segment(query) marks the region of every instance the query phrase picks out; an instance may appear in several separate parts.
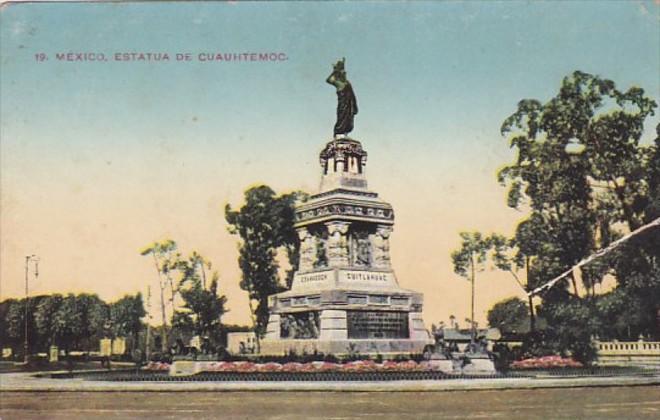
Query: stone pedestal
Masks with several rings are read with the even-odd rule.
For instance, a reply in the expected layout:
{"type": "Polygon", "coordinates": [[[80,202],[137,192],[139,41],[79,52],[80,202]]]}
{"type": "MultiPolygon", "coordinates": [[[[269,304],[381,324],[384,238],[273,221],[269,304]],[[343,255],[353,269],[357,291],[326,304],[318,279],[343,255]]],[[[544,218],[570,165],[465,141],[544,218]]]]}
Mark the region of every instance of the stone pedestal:
{"type": "Polygon", "coordinates": [[[320,323],[320,332],[319,339],[328,341],[335,340],[346,340],[348,337],[347,326],[346,311],[326,309],[321,312],[320,323]]]}
{"type": "Polygon", "coordinates": [[[414,340],[423,340],[428,338],[428,333],[425,327],[422,316],[422,312],[409,312],[409,320],[410,338],[414,340]]]}
{"type": "Polygon", "coordinates": [[[389,239],[393,231],[394,217],[392,206],[379,198],[377,193],[368,190],[364,169],[367,155],[358,141],[347,138],[330,141],[321,153],[322,179],[319,192],[296,208],[295,225],[300,243],[300,262],[290,290],[269,297],[270,316],[265,339],[261,343],[261,352],[267,354],[303,353],[316,352],[338,354],[358,353],[387,355],[421,353],[425,346],[433,343],[424,325],[421,312],[423,301],[422,293],[400,288],[391,264],[389,239]]]}
{"type": "Polygon", "coordinates": [[[470,363],[465,365],[462,370],[465,373],[495,373],[496,371],[493,361],[486,357],[476,357],[478,358],[468,356],[470,363]]]}
{"type": "Polygon", "coordinates": [[[269,321],[267,327],[265,339],[270,340],[276,340],[280,339],[281,328],[280,327],[281,320],[280,319],[280,315],[276,313],[272,313],[269,317],[269,321]]]}
{"type": "Polygon", "coordinates": [[[450,360],[444,358],[442,359],[433,359],[429,361],[429,363],[433,370],[440,371],[447,373],[455,373],[454,366],[454,361],[450,360]]]}

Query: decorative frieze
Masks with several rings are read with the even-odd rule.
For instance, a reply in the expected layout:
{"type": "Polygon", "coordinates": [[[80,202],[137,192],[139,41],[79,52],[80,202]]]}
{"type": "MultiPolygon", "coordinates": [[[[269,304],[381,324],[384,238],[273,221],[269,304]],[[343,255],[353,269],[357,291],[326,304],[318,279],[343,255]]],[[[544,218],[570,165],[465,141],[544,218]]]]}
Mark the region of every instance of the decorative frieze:
{"type": "Polygon", "coordinates": [[[316,199],[324,197],[331,196],[339,194],[345,194],[362,197],[373,198],[377,198],[378,194],[374,192],[366,191],[360,191],[350,190],[338,188],[333,190],[312,195],[309,199],[316,199]]]}
{"type": "Polygon", "coordinates": [[[296,222],[301,222],[311,220],[311,219],[337,215],[350,216],[372,219],[393,221],[394,215],[392,209],[368,206],[364,205],[340,204],[328,204],[317,207],[296,212],[296,222]]]}
{"type": "Polygon", "coordinates": [[[346,309],[346,305],[359,307],[372,310],[388,310],[396,306],[396,310],[417,310],[421,305],[415,302],[421,299],[421,294],[413,292],[405,294],[400,291],[387,290],[376,287],[368,287],[361,290],[356,289],[324,291],[298,290],[296,295],[289,294],[285,297],[280,297],[269,307],[277,313],[284,313],[303,312],[309,310],[320,310],[339,307],[346,309]]]}

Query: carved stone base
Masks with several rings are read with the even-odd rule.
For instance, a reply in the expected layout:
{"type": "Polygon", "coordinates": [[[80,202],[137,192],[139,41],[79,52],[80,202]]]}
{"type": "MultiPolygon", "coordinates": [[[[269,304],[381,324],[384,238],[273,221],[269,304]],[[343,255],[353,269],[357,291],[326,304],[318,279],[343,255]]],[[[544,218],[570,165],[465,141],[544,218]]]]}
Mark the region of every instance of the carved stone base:
{"type": "Polygon", "coordinates": [[[274,313],[270,314],[265,338],[273,340],[280,339],[280,326],[281,318],[279,314],[274,313]]]}
{"type": "Polygon", "coordinates": [[[322,341],[341,340],[348,339],[346,311],[338,310],[322,310],[320,318],[320,335],[319,339],[322,341]]]}
{"type": "Polygon", "coordinates": [[[261,355],[282,356],[294,352],[299,355],[319,353],[326,354],[331,354],[337,356],[345,356],[351,354],[355,354],[375,356],[380,355],[386,358],[398,355],[418,354],[422,353],[425,347],[430,344],[430,340],[417,340],[399,339],[387,340],[367,339],[363,340],[355,339],[349,340],[263,340],[261,343],[261,355]]]}
{"type": "Polygon", "coordinates": [[[466,365],[462,368],[463,373],[495,373],[496,371],[493,361],[487,358],[469,358],[470,363],[466,365]]]}
{"type": "Polygon", "coordinates": [[[444,359],[433,359],[429,361],[429,363],[433,370],[441,371],[447,373],[451,373],[455,372],[454,368],[454,364],[452,360],[444,359]]]}

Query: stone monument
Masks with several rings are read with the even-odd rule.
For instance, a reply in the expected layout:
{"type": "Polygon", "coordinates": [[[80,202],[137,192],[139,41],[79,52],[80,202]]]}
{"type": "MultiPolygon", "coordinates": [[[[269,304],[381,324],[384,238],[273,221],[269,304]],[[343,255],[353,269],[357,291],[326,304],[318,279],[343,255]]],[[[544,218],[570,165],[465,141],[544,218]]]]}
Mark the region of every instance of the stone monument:
{"type": "Polygon", "coordinates": [[[357,102],[351,86],[345,77],[344,60],[334,65],[333,73],[327,81],[337,87],[338,105],[334,139],[328,142],[320,154],[321,177],[320,190],[306,202],[297,206],[295,226],[300,240],[299,266],[290,290],[269,297],[269,319],[266,336],[261,342],[261,352],[265,354],[305,353],[346,354],[350,353],[391,355],[398,354],[421,353],[426,346],[433,343],[422,321],[423,294],[399,287],[390,259],[390,239],[394,224],[393,207],[368,188],[365,170],[367,155],[360,142],[346,136],[353,129],[353,118],[357,111],[357,102]]]}

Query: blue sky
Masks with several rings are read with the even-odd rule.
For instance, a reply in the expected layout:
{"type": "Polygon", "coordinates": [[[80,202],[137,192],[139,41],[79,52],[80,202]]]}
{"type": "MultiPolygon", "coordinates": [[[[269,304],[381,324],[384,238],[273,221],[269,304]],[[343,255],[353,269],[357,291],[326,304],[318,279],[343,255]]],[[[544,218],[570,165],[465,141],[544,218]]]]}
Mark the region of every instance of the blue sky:
{"type": "Polygon", "coordinates": [[[495,181],[495,171],[512,157],[498,129],[521,98],[550,99],[564,76],[577,69],[613,79],[621,89],[640,85],[656,100],[660,99],[660,6],[652,1],[564,2],[291,2],[217,3],[213,2],[16,4],[2,7],[0,37],[0,151],[3,223],[3,294],[20,294],[21,257],[37,250],[51,256],[51,283],[42,290],[91,288],[108,297],[142,287],[139,279],[148,274],[139,256],[131,260],[136,248],[163,235],[175,236],[219,259],[229,284],[236,276],[234,239],[226,235],[220,208],[227,202],[237,204],[246,185],[266,182],[278,190],[315,189],[319,178],[317,151],[331,138],[336,101],[333,89],[324,83],[334,61],[344,56],[360,107],[353,136],[361,141],[370,154],[368,170],[370,185],[393,203],[398,214],[399,249],[399,273],[405,286],[425,289],[428,302],[449,306],[445,297],[433,295],[431,283],[413,278],[452,277],[447,257],[459,230],[475,228],[509,230],[520,215],[507,213],[503,191],[495,181]],[[272,63],[182,63],[56,62],[56,52],[168,52],[286,52],[288,61],[272,63]],[[116,290],[106,284],[118,275],[127,279],[116,290]],[[38,64],[33,55],[43,51],[50,58],[38,64]],[[415,249],[414,244],[429,240],[434,246],[415,249]],[[88,284],[90,275],[101,279],[88,284]]]}
{"type": "MultiPolygon", "coordinates": [[[[362,106],[355,135],[374,131],[408,136],[410,140],[431,146],[439,140],[428,132],[457,134],[442,141],[460,147],[466,129],[475,134],[491,135],[520,97],[549,98],[563,76],[576,69],[601,74],[625,86],[640,85],[650,92],[658,92],[658,6],[648,2],[443,2],[361,3],[327,2],[224,3],[32,4],[9,6],[2,12],[3,104],[3,126],[29,113],[31,130],[70,118],[73,111],[80,125],[104,129],[121,120],[119,129],[132,132],[181,129],[178,120],[196,115],[206,130],[225,133],[210,147],[237,143],[228,133],[289,135],[286,144],[278,144],[279,151],[314,143],[306,135],[327,137],[333,116],[332,90],[323,82],[333,60],[346,55],[348,71],[362,106]],[[144,52],[284,51],[290,57],[286,63],[262,64],[167,63],[163,64],[111,63],[54,63],[54,53],[67,51],[144,52]],[[37,51],[50,53],[51,63],[36,66],[32,55],[37,51]],[[268,117],[269,124],[255,124],[268,117]]],[[[71,142],[90,142],[82,135],[69,137],[71,142]]],[[[57,127],[67,133],[71,126],[57,127]]]]}

